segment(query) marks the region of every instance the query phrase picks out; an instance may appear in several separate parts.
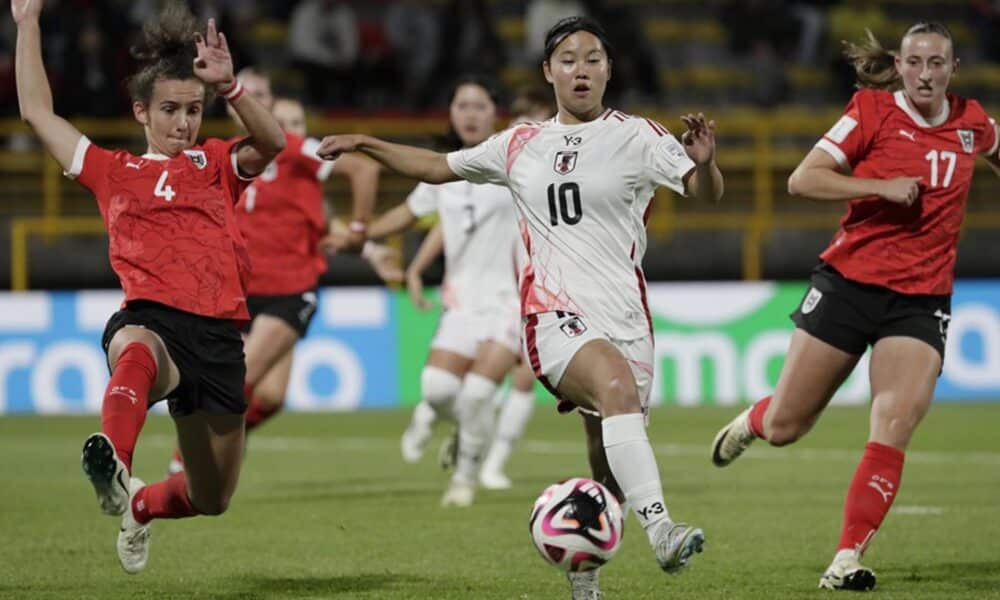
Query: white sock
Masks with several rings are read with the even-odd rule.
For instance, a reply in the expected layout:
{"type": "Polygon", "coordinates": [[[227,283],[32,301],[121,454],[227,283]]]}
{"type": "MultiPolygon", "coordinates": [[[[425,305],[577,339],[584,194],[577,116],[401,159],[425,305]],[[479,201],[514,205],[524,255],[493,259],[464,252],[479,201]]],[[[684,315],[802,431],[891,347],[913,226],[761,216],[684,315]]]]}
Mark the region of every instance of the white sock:
{"type": "Polygon", "coordinates": [[[432,429],[434,424],[437,419],[437,414],[431,406],[427,402],[422,400],[415,407],[411,417],[410,426],[416,430],[421,431],[426,431],[432,429]]]}
{"type": "Polygon", "coordinates": [[[492,399],[498,385],[487,377],[474,373],[468,373],[465,378],[462,387],[457,396],[455,410],[459,424],[459,445],[455,476],[468,481],[477,481],[484,451],[492,429],[494,413],[492,399]]]}
{"type": "Polygon", "coordinates": [[[511,390],[510,394],[502,408],[496,428],[496,433],[482,467],[483,471],[502,473],[513,449],[514,445],[522,436],[533,411],[535,402],[535,396],[533,391],[526,392],[511,390]]]}
{"type": "Polygon", "coordinates": [[[421,372],[421,391],[422,403],[426,403],[435,413],[437,417],[448,420],[455,420],[455,399],[462,386],[462,379],[447,370],[427,364],[421,372]]]}
{"type": "Polygon", "coordinates": [[[607,417],[602,420],[603,442],[610,469],[637,518],[652,542],[653,526],[671,518],[664,501],[657,463],[646,433],[644,418],[641,412],[607,417]]]}

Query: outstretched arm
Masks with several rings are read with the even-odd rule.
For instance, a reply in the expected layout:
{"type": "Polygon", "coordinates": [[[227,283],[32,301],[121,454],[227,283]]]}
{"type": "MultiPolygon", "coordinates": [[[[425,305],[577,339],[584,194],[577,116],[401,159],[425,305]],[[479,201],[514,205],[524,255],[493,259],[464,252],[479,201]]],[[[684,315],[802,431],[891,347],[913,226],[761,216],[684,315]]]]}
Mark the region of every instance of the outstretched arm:
{"type": "Polygon", "coordinates": [[[440,255],[444,249],[443,232],[440,224],[436,224],[428,233],[406,271],[406,282],[410,300],[418,310],[428,310],[433,307],[432,303],[423,296],[423,287],[422,274],[440,255]]]}
{"type": "Polygon", "coordinates": [[[54,113],[52,95],[42,59],[39,19],[43,0],[12,0],[11,9],[17,28],[15,63],[16,86],[21,118],[29,124],[40,138],[44,146],[66,171],[70,170],[76,148],[82,135],[74,126],[54,113]]]}
{"type": "Polygon", "coordinates": [[[349,180],[352,194],[352,214],[351,225],[348,238],[353,246],[360,247],[364,242],[367,236],[366,225],[370,219],[376,202],[380,165],[370,160],[352,155],[343,155],[333,163],[332,173],[340,175],[349,180]]]}
{"type": "Polygon", "coordinates": [[[273,115],[250,95],[243,93],[242,84],[234,77],[232,60],[224,33],[217,31],[214,19],[209,19],[205,36],[195,34],[197,54],[194,63],[194,74],[207,85],[215,85],[218,93],[230,103],[247,130],[249,137],[239,148],[237,159],[240,170],[246,175],[258,175],[277,156],[286,144],[286,137],[273,115]]]}
{"type": "MultiPolygon", "coordinates": [[[[993,152],[984,156],[990,166],[996,175],[1000,177],[1000,142],[998,142],[993,152]]],[[[1000,124],[994,124],[995,134],[1000,141],[1000,124]]]]}
{"type": "Polygon", "coordinates": [[[460,178],[451,171],[445,154],[421,148],[388,142],[366,135],[353,134],[328,136],[323,139],[317,152],[320,157],[329,160],[335,159],[343,153],[354,152],[364,153],[383,165],[401,174],[428,183],[436,184],[454,181],[460,178]]]}
{"type": "Polygon", "coordinates": [[[409,228],[416,222],[417,218],[411,210],[408,204],[404,202],[391,209],[374,220],[368,228],[368,237],[371,239],[379,239],[392,234],[397,233],[409,228]]]}

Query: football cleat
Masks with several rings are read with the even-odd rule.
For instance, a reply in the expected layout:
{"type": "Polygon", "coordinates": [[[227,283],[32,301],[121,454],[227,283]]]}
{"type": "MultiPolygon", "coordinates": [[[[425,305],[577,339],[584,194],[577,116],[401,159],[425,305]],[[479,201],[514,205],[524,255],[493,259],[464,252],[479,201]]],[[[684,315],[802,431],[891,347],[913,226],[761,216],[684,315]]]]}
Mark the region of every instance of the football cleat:
{"type": "Polygon", "coordinates": [[[699,528],[682,523],[673,523],[665,521],[658,526],[658,530],[654,534],[655,538],[654,549],[657,561],[662,570],[668,573],[675,573],[685,567],[693,554],[702,552],[705,539],[703,531],[699,528]]]}
{"type": "Polygon", "coordinates": [[[712,463],[718,467],[723,467],[728,465],[742,454],[756,438],[750,428],[749,418],[750,407],[741,413],[716,434],[712,447],[712,463]]]}
{"type": "Polygon", "coordinates": [[[125,465],[117,456],[111,440],[103,433],[98,432],[89,436],[83,447],[81,461],[83,470],[93,486],[102,512],[109,515],[121,515],[125,512],[129,497],[129,481],[130,475],[125,465]]]}
{"type": "Polygon", "coordinates": [[[134,518],[131,501],[133,496],[146,484],[137,478],[132,478],[130,482],[130,492],[127,509],[124,513],[117,541],[117,550],[121,566],[128,574],[137,574],[145,568],[148,560],[150,537],[150,524],[140,524],[134,518]]]}
{"type": "Polygon", "coordinates": [[[401,452],[403,459],[406,463],[414,464],[419,462],[423,455],[427,443],[432,435],[432,431],[428,428],[420,428],[411,423],[404,432],[401,438],[400,445],[401,452]]]}
{"type": "Polygon", "coordinates": [[[439,463],[442,469],[448,471],[454,469],[458,463],[459,443],[459,432],[457,427],[443,442],[439,451],[439,463]]]}
{"type": "Polygon", "coordinates": [[[599,589],[598,582],[599,568],[587,571],[580,571],[576,572],[572,571],[567,572],[567,577],[571,586],[571,600],[601,600],[603,596],[599,589]]]}
{"type": "Polygon", "coordinates": [[[480,484],[484,489],[495,490],[506,490],[512,488],[512,481],[505,475],[498,471],[489,471],[483,470],[480,474],[479,478],[480,484]]]}
{"type": "Polygon", "coordinates": [[[446,491],[441,500],[441,507],[458,507],[462,508],[471,506],[474,500],[476,488],[474,483],[467,481],[463,478],[456,475],[452,477],[449,487],[446,491]]]}
{"type": "Polygon", "coordinates": [[[874,571],[861,565],[855,552],[851,550],[842,550],[837,553],[832,563],[823,574],[819,582],[819,589],[865,591],[871,590],[875,587],[876,579],[874,571]]]}

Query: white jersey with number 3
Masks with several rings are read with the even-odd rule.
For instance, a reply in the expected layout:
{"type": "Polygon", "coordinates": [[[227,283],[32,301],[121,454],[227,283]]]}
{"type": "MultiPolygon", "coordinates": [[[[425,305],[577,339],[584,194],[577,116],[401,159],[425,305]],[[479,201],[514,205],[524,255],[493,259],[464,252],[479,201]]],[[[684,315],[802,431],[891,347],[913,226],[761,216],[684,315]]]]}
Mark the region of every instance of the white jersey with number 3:
{"type": "Polygon", "coordinates": [[[496,185],[479,185],[465,181],[456,181],[439,185],[419,184],[407,198],[407,204],[412,213],[418,217],[437,212],[442,229],[446,264],[445,277],[442,288],[442,301],[445,308],[474,311],[488,308],[517,306],[517,275],[514,261],[517,242],[516,213],[509,189],[496,185]]]}
{"type": "Polygon", "coordinates": [[[641,263],[646,247],[645,223],[653,193],[659,185],[684,194],[684,178],[695,166],[677,139],[658,123],[609,109],[600,117],[587,123],[568,125],[554,120],[518,125],[496,135],[476,147],[448,154],[449,168],[461,178],[478,183],[493,183],[509,187],[520,214],[519,225],[528,260],[520,273],[522,316],[552,311],[577,313],[609,337],[626,340],[650,335],[650,318],[645,297],[645,284],[641,263]]]}

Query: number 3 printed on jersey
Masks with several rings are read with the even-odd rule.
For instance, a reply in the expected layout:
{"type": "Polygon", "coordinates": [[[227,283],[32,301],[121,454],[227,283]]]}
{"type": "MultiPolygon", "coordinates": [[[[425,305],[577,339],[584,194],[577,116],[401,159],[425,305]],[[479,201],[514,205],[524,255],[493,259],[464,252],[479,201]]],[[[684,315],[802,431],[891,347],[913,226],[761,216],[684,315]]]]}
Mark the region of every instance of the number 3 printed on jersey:
{"type": "Polygon", "coordinates": [[[164,170],[161,174],[154,189],[154,196],[164,198],[167,202],[171,202],[176,194],[171,186],[165,184],[168,176],[168,171],[164,170]]]}

